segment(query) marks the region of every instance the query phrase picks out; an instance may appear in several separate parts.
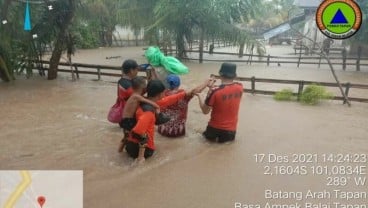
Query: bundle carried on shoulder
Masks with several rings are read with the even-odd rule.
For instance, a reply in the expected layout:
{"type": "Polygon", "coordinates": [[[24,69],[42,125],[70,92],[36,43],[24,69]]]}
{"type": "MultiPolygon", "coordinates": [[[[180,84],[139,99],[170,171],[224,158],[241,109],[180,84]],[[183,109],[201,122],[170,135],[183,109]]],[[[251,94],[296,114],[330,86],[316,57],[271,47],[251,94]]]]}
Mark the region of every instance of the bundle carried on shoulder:
{"type": "Polygon", "coordinates": [[[189,71],[188,67],[187,67],[177,59],[174,57],[170,56],[166,56],[162,53],[158,47],[150,46],[145,52],[145,56],[150,64],[154,66],[155,67],[162,67],[168,72],[171,74],[176,74],[178,75],[187,74],[189,71]]]}

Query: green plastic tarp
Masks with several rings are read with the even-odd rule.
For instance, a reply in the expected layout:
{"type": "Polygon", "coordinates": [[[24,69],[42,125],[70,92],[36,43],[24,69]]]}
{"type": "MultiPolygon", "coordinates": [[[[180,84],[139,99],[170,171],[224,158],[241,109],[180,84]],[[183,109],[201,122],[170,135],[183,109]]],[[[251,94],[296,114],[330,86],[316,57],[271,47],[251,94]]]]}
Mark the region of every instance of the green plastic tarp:
{"type": "Polygon", "coordinates": [[[156,47],[150,46],[145,52],[145,56],[150,64],[156,67],[162,67],[170,73],[176,74],[179,75],[183,74],[187,74],[189,71],[188,67],[187,67],[177,59],[174,57],[170,56],[166,56],[162,53],[158,47],[156,47]]]}

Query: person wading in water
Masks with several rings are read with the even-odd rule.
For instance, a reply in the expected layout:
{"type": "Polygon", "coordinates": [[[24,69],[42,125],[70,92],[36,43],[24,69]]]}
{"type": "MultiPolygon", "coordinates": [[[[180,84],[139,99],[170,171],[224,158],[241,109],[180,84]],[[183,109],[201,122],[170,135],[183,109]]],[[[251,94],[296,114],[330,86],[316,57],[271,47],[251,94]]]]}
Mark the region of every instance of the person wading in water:
{"type": "Polygon", "coordinates": [[[211,113],[211,117],[206,129],[203,133],[203,136],[208,140],[221,143],[234,140],[236,135],[239,108],[243,91],[243,84],[233,81],[236,77],[236,65],[231,63],[223,63],[219,71],[221,82],[219,86],[212,87],[208,92],[207,97],[204,104],[202,101],[201,97],[197,94],[202,112],[205,114],[211,113]]]}

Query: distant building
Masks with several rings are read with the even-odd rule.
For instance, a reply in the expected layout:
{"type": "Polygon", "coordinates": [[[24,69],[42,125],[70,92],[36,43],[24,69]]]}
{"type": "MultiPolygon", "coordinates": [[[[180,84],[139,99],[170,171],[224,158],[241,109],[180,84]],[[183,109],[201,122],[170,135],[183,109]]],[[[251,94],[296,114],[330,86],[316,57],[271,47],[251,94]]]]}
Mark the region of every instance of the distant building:
{"type": "Polygon", "coordinates": [[[117,38],[115,39],[122,40],[132,40],[136,39],[136,35],[138,40],[142,40],[144,37],[144,31],[142,28],[141,30],[136,32],[129,27],[123,27],[118,25],[115,28],[115,32],[114,30],[113,35],[117,38]]]}

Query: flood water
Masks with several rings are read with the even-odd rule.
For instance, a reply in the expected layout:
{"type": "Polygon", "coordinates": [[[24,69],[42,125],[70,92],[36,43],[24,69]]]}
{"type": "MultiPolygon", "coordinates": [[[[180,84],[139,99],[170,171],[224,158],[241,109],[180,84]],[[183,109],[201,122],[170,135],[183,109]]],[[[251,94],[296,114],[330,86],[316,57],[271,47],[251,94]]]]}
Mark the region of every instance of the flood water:
{"type": "MultiPolygon", "coordinates": [[[[19,78],[13,83],[0,83],[0,149],[0,168],[4,170],[21,169],[54,170],[84,170],[84,206],[89,208],[112,207],[134,208],[149,207],[168,208],[233,207],[236,202],[257,204],[274,203],[293,203],[296,199],[265,199],[265,190],[304,191],[311,189],[316,191],[333,190],[337,187],[327,185],[327,175],[314,175],[310,173],[303,175],[265,175],[265,166],[277,167],[286,166],[333,166],[333,163],[325,163],[320,160],[312,163],[285,163],[279,162],[257,163],[254,154],[271,154],[288,156],[306,154],[368,154],[368,104],[353,102],[350,108],[337,101],[326,101],[317,106],[307,106],[294,102],[276,102],[269,96],[244,94],[240,109],[237,137],[235,142],[221,145],[205,142],[201,135],[206,126],[209,116],[201,115],[196,97],[190,103],[187,127],[187,134],[184,138],[169,139],[156,134],[157,153],[140,166],[132,165],[133,160],[126,155],[117,153],[118,145],[123,135],[120,128],[106,120],[107,112],[116,99],[116,84],[110,82],[119,78],[103,77],[101,81],[92,81],[97,77],[82,75],[80,81],[72,82],[70,74],[60,74],[57,80],[49,81],[37,76],[30,79],[19,78]]],[[[331,72],[326,68],[316,69],[308,67],[298,69],[292,66],[270,67],[262,65],[238,65],[238,76],[252,77],[334,82],[331,72]]],[[[125,58],[136,58],[140,63],[145,63],[142,48],[113,48],[78,51],[73,62],[101,64],[119,66],[125,58]],[[121,56],[120,58],[106,59],[111,56],[121,56]]],[[[194,62],[187,62],[191,72],[183,77],[183,89],[190,89],[203,81],[211,74],[217,74],[220,63],[198,64],[194,62]]],[[[338,75],[341,82],[368,84],[368,70],[359,72],[338,70],[338,75]]],[[[339,189],[353,191],[367,191],[367,186],[362,187],[356,186],[352,181],[339,189]]],[[[368,97],[368,90],[351,91],[355,96],[368,97]]],[[[274,85],[263,84],[261,89],[274,89],[274,85]]],[[[367,203],[368,199],[355,199],[354,203],[367,203]]],[[[316,199],[312,202],[327,202],[327,199],[316,199]]],[[[341,165],[359,165],[347,162],[341,165]]],[[[368,166],[368,163],[358,164],[368,166]]]]}

